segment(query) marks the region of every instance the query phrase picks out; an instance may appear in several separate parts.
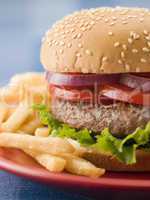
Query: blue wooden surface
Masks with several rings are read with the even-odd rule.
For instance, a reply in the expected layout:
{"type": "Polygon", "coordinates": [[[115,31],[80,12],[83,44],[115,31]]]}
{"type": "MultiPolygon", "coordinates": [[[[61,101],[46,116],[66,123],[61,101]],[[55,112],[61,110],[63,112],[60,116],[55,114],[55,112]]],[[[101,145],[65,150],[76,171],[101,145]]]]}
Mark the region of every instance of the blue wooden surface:
{"type": "MultiPolygon", "coordinates": [[[[78,10],[82,8],[87,8],[101,6],[129,6],[146,7],[150,8],[150,1],[146,0],[77,0],[8,0],[0,0],[0,84],[1,84],[7,81],[9,77],[16,73],[25,71],[42,70],[39,58],[40,46],[40,42],[41,38],[45,31],[47,29],[57,20],[69,13],[75,10],[78,10]]],[[[87,197],[79,196],[75,193],[69,193],[55,187],[51,188],[37,183],[37,184],[12,175],[10,175],[4,172],[0,172],[0,200],[48,200],[46,199],[53,200],[77,200],[75,199],[81,200],[88,199],[87,197]]]]}

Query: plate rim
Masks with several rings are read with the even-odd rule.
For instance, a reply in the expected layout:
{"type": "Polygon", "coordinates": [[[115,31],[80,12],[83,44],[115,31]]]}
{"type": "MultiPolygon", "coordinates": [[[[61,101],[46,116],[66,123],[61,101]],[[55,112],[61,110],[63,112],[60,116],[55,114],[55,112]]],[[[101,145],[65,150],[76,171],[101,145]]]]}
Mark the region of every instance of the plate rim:
{"type": "MultiPolygon", "coordinates": [[[[121,178],[117,178],[117,181],[113,178],[105,176],[101,177],[98,179],[94,179],[81,176],[74,175],[65,173],[59,173],[61,174],[56,173],[52,173],[47,171],[43,168],[43,170],[41,166],[41,173],[42,171],[44,172],[39,174],[34,171],[34,170],[18,164],[7,159],[2,156],[0,156],[0,169],[16,175],[19,176],[36,181],[42,182],[45,183],[53,183],[57,185],[62,185],[71,187],[74,186],[80,186],[83,188],[95,188],[95,189],[99,188],[120,189],[129,190],[138,189],[149,190],[150,188],[150,180],[130,180],[121,178]]],[[[107,173],[111,173],[113,172],[109,172],[107,173]]]]}

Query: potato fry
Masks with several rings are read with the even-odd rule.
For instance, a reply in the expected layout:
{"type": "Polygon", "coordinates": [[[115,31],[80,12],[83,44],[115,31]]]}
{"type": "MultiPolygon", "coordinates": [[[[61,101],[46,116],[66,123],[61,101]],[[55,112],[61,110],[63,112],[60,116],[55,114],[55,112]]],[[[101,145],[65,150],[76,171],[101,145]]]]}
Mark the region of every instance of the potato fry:
{"type": "Polygon", "coordinates": [[[49,128],[47,127],[40,127],[42,128],[37,128],[35,132],[35,136],[48,137],[50,132],[49,128]]]}
{"type": "Polygon", "coordinates": [[[75,152],[74,155],[76,156],[83,157],[81,156],[85,153],[86,149],[85,147],[81,147],[81,146],[78,142],[74,140],[69,138],[70,139],[67,139],[70,144],[75,148],[75,152]]]}
{"type": "Polygon", "coordinates": [[[30,108],[27,104],[21,103],[23,104],[20,104],[13,114],[12,114],[6,122],[2,124],[2,130],[8,132],[12,132],[17,130],[23,123],[31,114],[32,112],[30,108]]]}
{"type": "Polygon", "coordinates": [[[66,160],[62,158],[54,156],[47,154],[42,154],[37,156],[36,155],[36,160],[43,166],[48,170],[52,172],[60,172],[64,171],[66,163],[66,160]]]}
{"type": "Polygon", "coordinates": [[[13,87],[15,86],[8,86],[6,87],[0,88],[0,101],[3,103],[10,105],[15,105],[19,103],[20,101],[20,95],[18,91],[19,90],[15,90],[17,89],[13,87]]]}
{"type": "Polygon", "coordinates": [[[9,147],[16,148],[24,150],[25,149],[29,149],[34,151],[38,151],[42,153],[50,154],[54,155],[59,156],[64,153],[72,153],[76,150],[73,147],[67,140],[55,137],[50,137],[44,138],[46,137],[41,137],[24,134],[7,133],[1,133],[0,136],[0,146],[3,147],[9,147]]]}
{"type": "Polygon", "coordinates": [[[16,75],[11,78],[10,83],[10,84],[17,85],[26,85],[30,86],[29,85],[33,86],[33,85],[37,86],[38,85],[42,85],[46,83],[44,76],[44,73],[32,72],[26,72],[28,73],[18,74],[16,75]]]}
{"type": "Polygon", "coordinates": [[[42,126],[42,125],[39,118],[35,117],[32,117],[32,118],[23,124],[19,129],[19,131],[30,134],[34,134],[35,130],[39,127],[42,126]]]}
{"type": "Polygon", "coordinates": [[[60,172],[64,171],[66,163],[66,160],[60,157],[55,156],[48,154],[43,154],[35,152],[28,150],[24,150],[25,154],[26,153],[32,157],[41,165],[47,169],[48,171],[57,173],[60,172]]]}
{"type": "Polygon", "coordinates": [[[66,171],[67,171],[74,174],[84,176],[95,178],[102,176],[105,172],[105,169],[98,168],[96,167],[91,163],[81,158],[75,157],[71,157],[65,156],[65,158],[67,162],[65,167],[66,171]]]}
{"type": "Polygon", "coordinates": [[[6,119],[8,115],[8,112],[9,110],[7,105],[2,103],[0,103],[0,124],[5,121],[3,120],[7,120],[6,119]]]}

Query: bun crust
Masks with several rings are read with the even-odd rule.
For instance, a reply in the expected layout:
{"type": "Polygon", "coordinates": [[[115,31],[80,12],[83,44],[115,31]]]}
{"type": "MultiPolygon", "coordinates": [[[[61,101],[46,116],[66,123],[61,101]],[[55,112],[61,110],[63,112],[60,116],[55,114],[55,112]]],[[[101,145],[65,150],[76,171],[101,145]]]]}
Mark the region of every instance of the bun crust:
{"type": "Polygon", "coordinates": [[[108,171],[121,171],[126,172],[130,171],[139,172],[150,171],[150,152],[141,150],[137,150],[136,155],[137,160],[136,164],[128,165],[125,164],[121,162],[113,156],[107,154],[103,154],[99,152],[86,152],[84,156],[84,158],[85,158],[90,161],[94,164],[99,167],[104,168],[108,171]]]}
{"type": "Polygon", "coordinates": [[[134,8],[100,8],[80,11],[63,18],[62,20],[57,22],[50,30],[48,30],[43,40],[41,51],[41,61],[46,70],[57,72],[68,72],[91,73],[114,73],[137,72],[150,72],[150,12],[148,9],[134,8]]]}

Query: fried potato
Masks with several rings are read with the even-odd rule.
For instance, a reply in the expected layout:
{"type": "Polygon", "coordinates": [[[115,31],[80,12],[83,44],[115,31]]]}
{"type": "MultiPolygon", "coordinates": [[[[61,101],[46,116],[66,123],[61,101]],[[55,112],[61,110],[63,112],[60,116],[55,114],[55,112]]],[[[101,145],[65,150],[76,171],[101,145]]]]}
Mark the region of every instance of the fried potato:
{"type": "Polygon", "coordinates": [[[9,110],[7,105],[3,103],[0,103],[0,124],[5,121],[8,115],[9,110]]]}
{"type": "Polygon", "coordinates": [[[5,123],[3,123],[1,127],[3,131],[10,132],[16,131],[24,122],[31,114],[32,112],[30,108],[27,104],[22,103],[22,104],[19,105],[15,111],[8,119],[5,123]]]}
{"type": "Polygon", "coordinates": [[[65,168],[66,171],[71,173],[74,174],[84,176],[95,178],[102,176],[105,172],[105,169],[98,168],[96,167],[91,163],[81,158],[77,157],[71,157],[65,156],[65,158],[67,162],[65,168]]]}
{"type": "Polygon", "coordinates": [[[21,90],[17,90],[14,86],[8,86],[6,87],[0,88],[0,101],[5,104],[10,105],[14,105],[18,104],[21,100],[21,96],[19,92],[21,90]]]}
{"type": "Polygon", "coordinates": [[[25,121],[25,122],[19,129],[19,131],[30,134],[34,134],[34,133],[37,128],[42,126],[42,125],[39,118],[35,117],[33,117],[27,121],[25,121]]]}
{"type": "Polygon", "coordinates": [[[81,157],[83,157],[81,156],[85,153],[86,149],[85,147],[81,147],[81,145],[79,144],[80,143],[75,140],[68,138],[70,139],[67,139],[70,144],[75,148],[75,152],[74,155],[81,157]]]}
{"type": "Polygon", "coordinates": [[[24,150],[25,154],[26,153],[32,157],[41,165],[47,169],[48,171],[57,173],[60,172],[64,171],[66,163],[66,160],[60,157],[55,156],[48,154],[43,154],[31,151],[32,150],[24,150]]]}
{"type": "Polygon", "coordinates": [[[44,73],[32,72],[26,72],[28,73],[18,74],[16,75],[11,78],[10,83],[10,84],[15,85],[23,85],[32,86],[36,85],[34,86],[44,85],[46,83],[44,75],[44,73]]]}
{"type": "Polygon", "coordinates": [[[35,136],[25,134],[5,133],[1,133],[0,136],[0,146],[3,147],[9,147],[16,148],[24,150],[25,149],[29,149],[35,151],[35,152],[38,151],[45,154],[50,154],[54,155],[59,156],[64,153],[64,154],[74,153],[75,149],[73,147],[67,140],[55,137],[46,137],[48,138],[35,136]]]}
{"type": "Polygon", "coordinates": [[[40,127],[42,128],[37,128],[35,132],[35,136],[48,137],[50,133],[50,131],[48,127],[40,127]]]}

